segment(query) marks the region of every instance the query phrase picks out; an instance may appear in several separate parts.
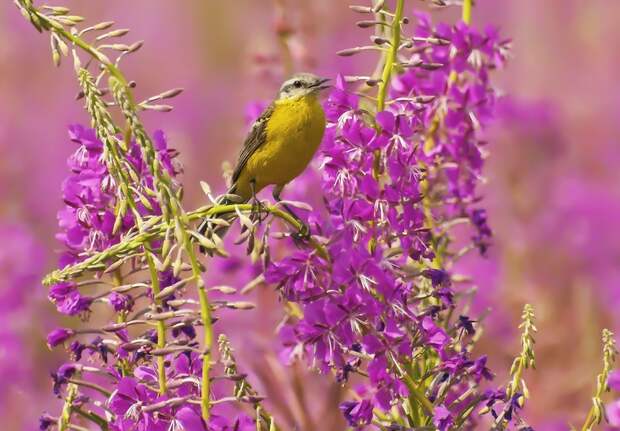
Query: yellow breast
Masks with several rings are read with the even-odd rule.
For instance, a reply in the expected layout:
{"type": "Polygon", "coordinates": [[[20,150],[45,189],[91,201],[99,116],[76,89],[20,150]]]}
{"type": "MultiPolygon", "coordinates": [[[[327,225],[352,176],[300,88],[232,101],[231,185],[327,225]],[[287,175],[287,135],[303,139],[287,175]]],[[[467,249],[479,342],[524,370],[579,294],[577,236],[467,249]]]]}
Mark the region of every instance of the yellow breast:
{"type": "Polygon", "coordinates": [[[319,146],[322,139],[325,127],[325,118],[323,110],[316,96],[308,96],[293,100],[280,100],[275,102],[274,110],[266,125],[266,141],[254,154],[248,161],[242,180],[248,181],[255,178],[257,192],[269,184],[283,185],[289,182],[302,173],[311,160],[319,146]]]}

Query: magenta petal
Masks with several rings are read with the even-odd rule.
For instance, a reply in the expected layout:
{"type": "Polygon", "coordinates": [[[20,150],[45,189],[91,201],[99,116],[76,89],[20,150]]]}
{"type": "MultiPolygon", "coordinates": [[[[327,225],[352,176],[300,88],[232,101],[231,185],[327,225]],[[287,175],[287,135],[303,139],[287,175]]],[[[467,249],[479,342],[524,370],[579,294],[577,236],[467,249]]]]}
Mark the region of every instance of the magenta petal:
{"type": "Polygon", "coordinates": [[[383,111],[376,114],[376,122],[380,125],[383,130],[390,133],[394,133],[395,129],[395,124],[396,120],[394,114],[388,111],[383,111]]]}
{"type": "Polygon", "coordinates": [[[206,426],[201,416],[195,410],[190,407],[183,407],[176,413],[175,417],[178,422],[182,424],[184,431],[206,431],[206,426]]]}

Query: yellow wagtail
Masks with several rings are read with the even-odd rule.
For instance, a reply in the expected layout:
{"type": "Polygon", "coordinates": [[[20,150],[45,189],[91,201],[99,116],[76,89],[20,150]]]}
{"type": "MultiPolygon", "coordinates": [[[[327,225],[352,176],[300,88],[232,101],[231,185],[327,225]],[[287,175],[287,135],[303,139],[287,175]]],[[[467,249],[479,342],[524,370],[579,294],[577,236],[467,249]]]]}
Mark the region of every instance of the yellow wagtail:
{"type": "MultiPolygon", "coordinates": [[[[226,195],[237,195],[238,199],[225,196],[217,202],[222,205],[246,202],[253,198],[266,186],[274,185],[273,196],[276,201],[280,201],[280,195],[284,186],[303,172],[313,157],[323,137],[325,126],[325,115],[318,98],[320,91],[330,86],[325,85],[328,80],[309,73],[296,74],[283,83],[277,97],[263,112],[253,125],[245,141],[232,176],[232,183],[226,195]]],[[[200,225],[199,230],[202,235],[209,229],[211,219],[207,218],[200,225]]],[[[214,232],[222,237],[226,229],[219,226],[214,232]]],[[[285,209],[295,217],[291,210],[284,205],[285,209]]]]}

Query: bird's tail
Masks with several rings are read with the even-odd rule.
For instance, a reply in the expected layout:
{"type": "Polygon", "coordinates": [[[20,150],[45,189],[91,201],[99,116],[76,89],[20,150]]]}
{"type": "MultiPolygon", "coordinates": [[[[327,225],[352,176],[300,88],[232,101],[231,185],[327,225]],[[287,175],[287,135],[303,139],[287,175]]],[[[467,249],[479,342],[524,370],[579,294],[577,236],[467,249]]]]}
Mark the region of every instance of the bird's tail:
{"type": "MultiPolygon", "coordinates": [[[[221,239],[225,236],[230,226],[222,224],[218,224],[215,220],[222,220],[230,223],[235,218],[235,214],[228,214],[216,215],[205,217],[198,228],[198,232],[202,235],[208,238],[216,235],[221,239]]],[[[235,187],[233,186],[226,194],[217,199],[216,205],[227,205],[245,203],[244,199],[235,195],[235,187]]],[[[201,253],[210,252],[205,247],[201,246],[200,249],[201,253]]]]}

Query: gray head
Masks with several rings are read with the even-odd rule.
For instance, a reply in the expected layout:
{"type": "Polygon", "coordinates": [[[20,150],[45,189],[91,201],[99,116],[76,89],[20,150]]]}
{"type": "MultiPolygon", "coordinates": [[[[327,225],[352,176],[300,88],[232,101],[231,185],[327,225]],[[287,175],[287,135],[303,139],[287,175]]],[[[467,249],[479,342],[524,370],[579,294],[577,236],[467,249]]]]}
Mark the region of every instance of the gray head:
{"type": "Polygon", "coordinates": [[[292,99],[301,97],[312,94],[316,94],[322,90],[327,88],[330,86],[325,84],[329,79],[322,78],[310,73],[301,73],[293,76],[282,84],[278,95],[278,99],[292,99]]]}

